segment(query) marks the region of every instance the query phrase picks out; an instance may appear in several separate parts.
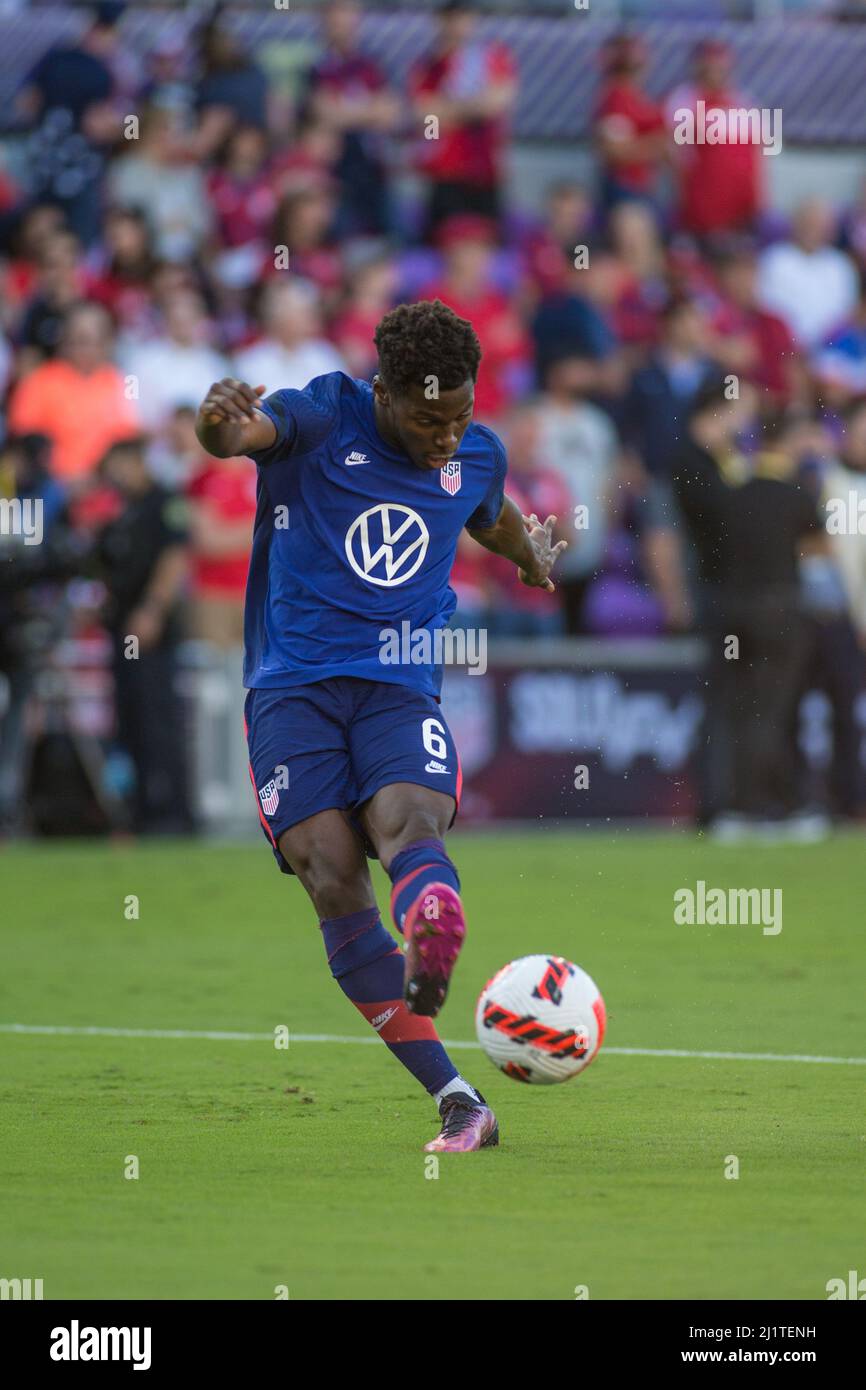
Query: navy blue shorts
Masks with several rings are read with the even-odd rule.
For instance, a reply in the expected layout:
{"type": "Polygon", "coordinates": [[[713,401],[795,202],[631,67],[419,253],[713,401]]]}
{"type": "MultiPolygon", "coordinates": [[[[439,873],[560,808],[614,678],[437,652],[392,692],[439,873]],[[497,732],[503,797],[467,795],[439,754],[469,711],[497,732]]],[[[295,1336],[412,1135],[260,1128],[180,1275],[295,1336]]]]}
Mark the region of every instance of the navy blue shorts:
{"type": "Polygon", "coordinates": [[[277,847],[281,835],[292,826],[328,808],[347,812],[369,855],[376,857],[354,814],[382,787],[398,782],[418,784],[449,794],[459,804],[462,777],[455,743],[434,697],[404,686],[349,677],[337,677],[297,687],[249,690],[244,707],[251,776],[257,796],[260,822],[282,872],[293,872],[277,847]]]}

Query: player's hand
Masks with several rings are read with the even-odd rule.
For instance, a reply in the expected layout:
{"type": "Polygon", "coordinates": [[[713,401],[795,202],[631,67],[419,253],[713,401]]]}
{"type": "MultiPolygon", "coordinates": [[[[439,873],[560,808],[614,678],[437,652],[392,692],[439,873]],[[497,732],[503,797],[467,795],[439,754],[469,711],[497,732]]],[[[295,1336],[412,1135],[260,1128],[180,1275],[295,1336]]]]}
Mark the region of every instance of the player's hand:
{"type": "Polygon", "coordinates": [[[553,545],[552,534],[557,517],[551,514],[542,525],[535,513],[530,516],[522,516],[535,556],[535,565],[531,571],[518,570],[518,576],[523,583],[532,587],[540,587],[551,593],[555,592],[555,587],[548,576],[557,558],[567,547],[567,543],[564,539],[553,545]]]}
{"type": "Polygon", "coordinates": [[[216,425],[224,423],[251,423],[255,421],[254,408],[266,389],[264,385],[253,387],[242,381],[231,378],[225,378],[210,387],[207,395],[200,408],[200,414],[206,423],[216,425]]]}

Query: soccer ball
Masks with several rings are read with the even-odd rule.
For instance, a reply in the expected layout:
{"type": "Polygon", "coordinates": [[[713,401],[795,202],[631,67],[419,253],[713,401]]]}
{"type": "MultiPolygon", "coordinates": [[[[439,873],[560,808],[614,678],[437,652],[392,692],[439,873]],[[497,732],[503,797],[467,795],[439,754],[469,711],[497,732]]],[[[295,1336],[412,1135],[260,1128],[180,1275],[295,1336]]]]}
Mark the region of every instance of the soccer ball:
{"type": "Polygon", "coordinates": [[[530,955],[509,963],[486,983],[476,1006],[476,1032],[482,1048],[493,1063],[513,1079],[534,1084],[549,1084],[565,1081],[581,1072],[595,1058],[604,1037],[606,1021],[605,1005],[597,987],[588,974],[560,956],[530,955]]]}

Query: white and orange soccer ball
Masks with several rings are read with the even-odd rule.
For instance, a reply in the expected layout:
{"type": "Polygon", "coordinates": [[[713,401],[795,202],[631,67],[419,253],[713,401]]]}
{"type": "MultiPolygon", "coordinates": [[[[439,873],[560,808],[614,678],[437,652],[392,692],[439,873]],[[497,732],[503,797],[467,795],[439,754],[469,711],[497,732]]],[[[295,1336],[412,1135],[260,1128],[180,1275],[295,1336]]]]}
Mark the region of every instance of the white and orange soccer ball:
{"type": "Polygon", "coordinates": [[[488,981],[481,993],[476,1009],[476,1032],[482,1048],[495,1065],[513,1079],[533,1084],[549,1084],[565,1081],[583,1071],[595,1057],[603,1041],[606,1022],[605,1004],[596,984],[584,970],[559,956],[531,955],[510,962],[488,981]]]}

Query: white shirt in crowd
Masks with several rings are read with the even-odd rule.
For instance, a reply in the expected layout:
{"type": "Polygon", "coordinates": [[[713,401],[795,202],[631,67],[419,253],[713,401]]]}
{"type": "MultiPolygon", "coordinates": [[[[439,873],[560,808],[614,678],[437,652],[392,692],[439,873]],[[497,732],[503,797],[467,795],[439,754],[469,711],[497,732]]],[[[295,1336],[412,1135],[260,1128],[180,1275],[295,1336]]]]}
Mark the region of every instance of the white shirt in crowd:
{"type": "Polygon", "coordinates": [[[609,418],[600,408],[589,402],[577,401],[567,406],[546,399],[540,409],[540,429],[542,453],[545,461],[559,473],[570,490],[573,506],[587,506],[587,526],[575,531],[573,540],[557,562],[557,572],[564,577],[581,577],[597,569],[603,558],[608,536],[612,482],[618,453],[617,434],[609,418]]]}
{"type": "Polygon", "coordinates": [[[196,410],[213,383],[232,374],[227,359],[207,345],[180,346],[166,337],[131,346],[123,353],[123,371],[138,378],[138,403],[143,426],[149,430],[159,430],[177,407],[192,405],[196,410]]]}
{"type": "Polygon", "coordinates": [[[235,363],[236,375],[252,386],[265,385],[268,394],[279,389],[304,389],[314,377],[339,370],[346,370],[344,360],[336,349],[325,339],[310,339],[290,349],[272,339],[264,339],[236,354],[235,363]]]}
{"type": "Polygon", "coordinates": [[[124,206],[138,206],[145,210],[153,230],[157,255],[170,261],[182,261],[197,254],[209,232],[213,221],[205,178],[201,170],[192,165],[169,166],[146,157],[132,154],[113,162],[107,176],[108,195],[111,202],[124,206]]]}
{"type": "Polygon", "coordinates": [[[782,317],[801,346],[812,349],[851,314],[858,300],[858,281],[854,263],[845,253],[831,246],[824,246],[813,252],[807,252],[793,242],[783,242],[770,247],[762,256],[759,269],[759,293],[764,306],[782,317]]]}

